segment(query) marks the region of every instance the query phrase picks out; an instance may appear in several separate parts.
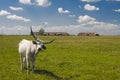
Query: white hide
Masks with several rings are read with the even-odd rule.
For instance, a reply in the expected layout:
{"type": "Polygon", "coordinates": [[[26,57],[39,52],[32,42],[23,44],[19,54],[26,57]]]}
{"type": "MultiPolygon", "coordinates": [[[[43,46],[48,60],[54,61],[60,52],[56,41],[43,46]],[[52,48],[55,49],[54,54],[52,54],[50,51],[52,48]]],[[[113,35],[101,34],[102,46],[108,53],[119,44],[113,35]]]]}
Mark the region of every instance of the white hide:
{"type": "Polygon", "coordinates": [[[35,44],[33,43],[33,41],[27,40],[26,39],[23,39],[22,41],[20,41],[18,50],[20,54],[20,61],[21,61],[21,71],[23,68],[26,68],[26,65],[27,65],[27,68],[28,68],[28,73],[30,73],[30,62],[32,62],[32,72],[34,72],[34,63],[35,63],[36,56],[39,50],[41,50],[43,44],[38,42],[35,44]],[[24,63],[23,63],[24,62],[24,63]],[[27,64],[26,64],[27,63],[27,64]]]}

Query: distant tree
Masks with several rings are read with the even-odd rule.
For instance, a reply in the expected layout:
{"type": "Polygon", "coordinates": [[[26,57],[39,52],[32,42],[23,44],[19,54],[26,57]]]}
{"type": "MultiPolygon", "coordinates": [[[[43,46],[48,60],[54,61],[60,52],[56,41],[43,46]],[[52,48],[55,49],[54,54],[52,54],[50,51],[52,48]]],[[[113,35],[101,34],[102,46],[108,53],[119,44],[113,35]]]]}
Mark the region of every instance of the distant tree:
{"type": "Polygon", "coordinates": [[[39,35],[44,35],[45,30],[42,28],[39,30],[39,35]]]}

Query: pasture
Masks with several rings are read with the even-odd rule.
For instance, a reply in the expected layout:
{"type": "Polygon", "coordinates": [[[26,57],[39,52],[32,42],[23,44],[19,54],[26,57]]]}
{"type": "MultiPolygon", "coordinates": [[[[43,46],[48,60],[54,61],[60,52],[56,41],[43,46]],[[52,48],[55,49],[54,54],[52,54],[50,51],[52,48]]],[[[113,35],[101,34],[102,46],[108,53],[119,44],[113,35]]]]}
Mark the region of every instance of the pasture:
{"type": "Polygon", "coordinates": [[[120,36],[109,36],[89,37],[69,36],[46,36],[38,37],[41,39],[46,41],[54,39],[57,39],[53,43],[46,45],[47,49],[48,50],[44,50],[39,53],[36,59],[35,66],[35,71],[34,75],[31,71],[30,75],[27,75],[27,71],[26,70],[22,71],[20,71],[20,64],[19,55],[17,50],[19,41],[25,38],[26,39],[33,40],[32,36],[0,36],[0,79],[3,80],[120,80],[120,36]]]}

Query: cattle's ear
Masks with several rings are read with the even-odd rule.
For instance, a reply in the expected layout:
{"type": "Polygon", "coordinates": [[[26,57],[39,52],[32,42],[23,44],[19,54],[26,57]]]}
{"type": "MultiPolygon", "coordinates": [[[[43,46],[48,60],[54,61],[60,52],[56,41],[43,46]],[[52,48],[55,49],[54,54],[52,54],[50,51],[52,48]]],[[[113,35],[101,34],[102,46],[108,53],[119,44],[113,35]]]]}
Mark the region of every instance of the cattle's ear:
{"type": "Polygon", "coordinates": [[[32,41],[33,44],[37,44],[37,42],[36,41],[32,41]]]}

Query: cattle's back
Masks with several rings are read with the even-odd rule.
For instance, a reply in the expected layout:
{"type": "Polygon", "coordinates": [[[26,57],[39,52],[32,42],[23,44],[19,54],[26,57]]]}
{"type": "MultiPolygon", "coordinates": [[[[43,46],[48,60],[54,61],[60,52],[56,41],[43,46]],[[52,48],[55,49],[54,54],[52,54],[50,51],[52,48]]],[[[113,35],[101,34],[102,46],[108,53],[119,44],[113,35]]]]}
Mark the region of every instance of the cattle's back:
{"type": "Polygon", "coordinates": [[[29,51],[30,47],[31,44],[30,43],[31,41],[24,39],[21,41],[20,41],[18,50],[20,54],[25,54],[28,49],[29,51]]]}

